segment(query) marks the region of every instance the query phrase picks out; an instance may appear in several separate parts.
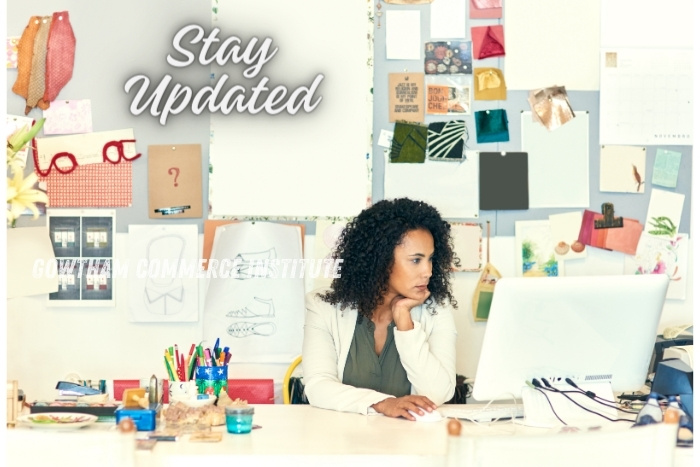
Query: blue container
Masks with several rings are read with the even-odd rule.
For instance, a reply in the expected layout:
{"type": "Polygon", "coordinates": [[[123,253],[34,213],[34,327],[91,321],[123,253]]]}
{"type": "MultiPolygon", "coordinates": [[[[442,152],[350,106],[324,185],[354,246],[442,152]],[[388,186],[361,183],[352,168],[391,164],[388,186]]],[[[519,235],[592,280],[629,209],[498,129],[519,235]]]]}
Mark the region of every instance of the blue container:
{"type": "Polygon", "coordinates": [[[230,433],[237,434],[243,434],[250,433],[252,429],[252,424],[254,409],[253,407],[231,406],[225,407],[227,431],[230,433]]]}
{"type": "Polygon", "coordinates": [[[156,421],[161,409],[161,404],[151,403],[148,409],[138,408],[124,408],[123,406],[119,406],[115,412],[116,420],[117,425],[123,419],[127,417],[132,419],[136,427],[137,431],[154,431],[156,428],[156,421]]]}

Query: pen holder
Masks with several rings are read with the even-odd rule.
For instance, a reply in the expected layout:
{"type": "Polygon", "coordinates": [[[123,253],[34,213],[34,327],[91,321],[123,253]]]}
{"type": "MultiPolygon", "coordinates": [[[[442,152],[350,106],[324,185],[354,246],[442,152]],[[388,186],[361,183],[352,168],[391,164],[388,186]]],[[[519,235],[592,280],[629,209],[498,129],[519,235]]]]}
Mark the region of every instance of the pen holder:
{"type": "Polygon", "coordinates": [[[189,381],[169,381],[168,385],[169,399],[170,402],[176,402],[180,400],[196,399],[198,392],[197,385],[195,380],[191,380],[189,381]]]}
{"type": "Polygon", "coordinates": [[[211,366],[198,366],[196,369],[196,383],[198,394],[209,394],[218,397],[221,390],[227,391],[228,373],[228,366],[219,366],[215,367],[211,366]]]}

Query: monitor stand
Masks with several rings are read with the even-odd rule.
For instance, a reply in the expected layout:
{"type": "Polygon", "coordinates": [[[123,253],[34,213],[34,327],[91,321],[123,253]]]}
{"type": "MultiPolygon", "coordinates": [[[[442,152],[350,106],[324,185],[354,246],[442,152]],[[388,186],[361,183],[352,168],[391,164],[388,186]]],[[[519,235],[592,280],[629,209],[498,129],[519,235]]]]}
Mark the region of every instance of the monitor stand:
{"type": "MultiPolygon", "coordinates": [[[[564,394],[544,389],[540,390],[526,386],[522,389],[522,397],[524,413],[523,425],[549,428],[567,426],[585,427],[600,426],[618,419],[617,409],[600,403],[584,394],[567,384],[551,383],[552,387],[561,391],[568,391],[564,394]],[[610,419],[608,420],[585,409],[601,414],[610,419]],[[579,404],[582,408],[575,404],[572,400],[579,404]]],[[[580,389],[593,392],[598,398],[615,401],[610,381],[581,384],[577,384],[580,389]]],[[[609,405],[617,405],[607,402],[603,402],[609,405]]]]}

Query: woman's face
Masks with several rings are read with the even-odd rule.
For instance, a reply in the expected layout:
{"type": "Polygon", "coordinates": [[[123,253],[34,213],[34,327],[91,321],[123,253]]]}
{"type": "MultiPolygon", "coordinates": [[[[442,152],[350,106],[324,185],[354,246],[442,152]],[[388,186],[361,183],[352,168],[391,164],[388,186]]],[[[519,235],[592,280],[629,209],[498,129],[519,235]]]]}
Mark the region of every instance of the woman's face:
{"type": "Polygon", "coordinates": [[[430,232],[424,229],[410,230],[405,234],[402,243],[394,248],[394,263],[389,276],[388,299],[392,298],[396,295],[419,300],[423,298],[432,274],[432,256],[434,252],[434,241],[430,232]]]}

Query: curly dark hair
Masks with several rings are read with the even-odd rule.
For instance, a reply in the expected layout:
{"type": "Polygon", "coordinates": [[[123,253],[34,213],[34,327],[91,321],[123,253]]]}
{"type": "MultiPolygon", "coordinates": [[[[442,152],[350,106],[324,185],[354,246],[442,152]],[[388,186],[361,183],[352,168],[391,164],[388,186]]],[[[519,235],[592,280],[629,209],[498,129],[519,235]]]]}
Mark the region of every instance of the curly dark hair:
{"type": "Polygon", "coordinates": [[[391,200],[383,200],[364,210],[346,225],[339,237],[337,246],[333,253],[333,259],[343,259],[340,276],[332,281],[330,290],[320,295],[321,299],[333,305],[340,304],[342,310],[348,307],[357,308],[361,315],[370,319],[375,308],[381,304],[388,290],[389,276],[394,263],[394,250],[403,240],[406,233],[413,230],[424,229],[431,233],[434,241],[433,270],[427,287],[431,294],[426,303],[433,314],[436,304],[443,305],[446,300],[456,309],[457,303],[452,294],[450,279],[453,264],[459,265],[459,260],[453,252],[454,247],[450,232],[450,224],[442,219],[437,209],[427,203],[404,198],[391,200]]]}

